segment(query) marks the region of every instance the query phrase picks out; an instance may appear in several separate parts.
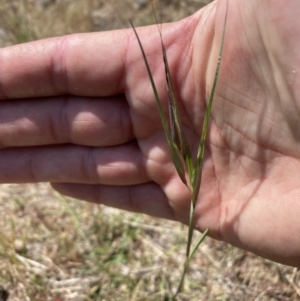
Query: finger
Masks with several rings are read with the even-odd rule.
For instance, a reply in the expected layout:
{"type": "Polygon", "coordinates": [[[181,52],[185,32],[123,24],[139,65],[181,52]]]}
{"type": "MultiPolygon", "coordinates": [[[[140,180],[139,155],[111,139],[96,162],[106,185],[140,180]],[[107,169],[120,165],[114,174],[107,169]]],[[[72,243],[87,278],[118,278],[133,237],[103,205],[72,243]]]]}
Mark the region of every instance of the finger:
{"type": "MultiPolygon", "coordinates": [[[[0,98],[23,98],[41,96],[50,96],[68,94],[83,96],[106,96],[119,94],[123,92],[126,79],[130,76],[124,70],[135,71],[135,64],[140,58],[140,52],[133,35],[132,30],[120,30],[116,31],[97,33],[78,34],[60,37],[13,46],[0,50],[0,60],[1,70],[0,77],[1,91],[0,98]]],[[[153,29],[147,28],[142,30],[149,40],[151,33],[153,36],[153,29]]],[[[150,49],[156,48],[157,51],[160,47],[152,45],[150,49]]]]}
{"type": "Polygon", "coordinates": [[[75,184],[55,183],[51,183],[53,188],[62,194],[79,199],[85,200],[91,202],[134,212],[143,213],[154,216],[168,219],[177,220],[166,196],[159,186],[153,183],[149,183],[140,185],[128,186],[113,186],[93,185],[75,184]]]}
{"type": "Polygon", "coordinates": [[[128,36],[120,31],[113,34],[109,33],[96,33],[72,35],[33,42],[5,48],[0,51],[0,56],[1,74],[0,79],[2,90],[1,98],[21,98],[39,96],[49,96],[67,94],[92,96],[97,95],[108,95],[121,93],[122,87],[122,77],[128,42],[128,36]]]}
{"type": "Polygon", "coordinates": [[[68,143],[93,146],[107,146],[125,143],[133,139],[133,134],[129,110],[128,106],[123,97],[103,98],[84,98],[68,96],[64,97],[49,98],[42,101],[38,99],[34,100],[27,100],[5,101],[1,102],[0,119],[0,146],[4,147],[27,146],[31,146],[68,143]]]}
{"type": "Polygon", "coordinates": [[[54,147],[45,147],[4,149],[0,151],[0,183],[19,183],[42,182],[66,182],[81,183],[115,185],[130,185],[143,183],[149,181],[147,174],[144,167],[143,157],[138,147],[134,142],[117,147],[103,148],[98,148],[74,146],[69,145],[54,147]]]}
{"type": "MultiPolygon", "coordinates": [[[[69,94],[80,96],[107,96],[121,94],[128,91],[128,87],[135,87],[141,94],[145,95],[145,84],[149,85],[147,72],[143,63],[141,53],[136,38],[132,29],[95,33],[76,34],[37,41],[8,47],[0,50],[0,64],[1,68],[0,79],[0,99],[8,99],[53,96],[69,94]],[[141,82],[137,88],[137,81],[141,82]]],[[[189,47],[199,16],[195,15],[187,22],[181,22],[164,25],[164,41],[166,49],[175,45],[171,52],[171,61],[179,65],[187,66],[186,69],[190,70],[190,63],[183,54],[189,47]],[[182,36],[178,47],[178,35],[182,36]]],[[[161,62],[161,44],[156,42],[159,38],[156,26],[149,26],[137,29],[139,33],[153,70],[160,68],[162,77],[164,68],[161,62]]],[[[150,86],[146,88],[151,90],[150,86]]]]}

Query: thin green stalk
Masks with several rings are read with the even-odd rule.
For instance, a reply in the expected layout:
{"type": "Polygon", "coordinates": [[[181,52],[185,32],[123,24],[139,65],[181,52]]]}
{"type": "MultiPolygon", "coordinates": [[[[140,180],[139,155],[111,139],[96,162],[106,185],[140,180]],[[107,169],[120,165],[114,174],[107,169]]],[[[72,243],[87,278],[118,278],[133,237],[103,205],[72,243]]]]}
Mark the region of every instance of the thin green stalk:
{"type": "Polygon", "coordinates": [[[208,234],[209,233],[209,229],[206,229],[202,234],[200,238],[194,247],[192,251],[188,257],[184,264],[183,272],[182,272],[179,284],[175,294],[173,295],[172,300],[176,300],[177,295],[182,291],[186,274],[189,266],[189,264],[195,253],[199,247],[202,242],[203,242],[205,238],[208,234]]]}

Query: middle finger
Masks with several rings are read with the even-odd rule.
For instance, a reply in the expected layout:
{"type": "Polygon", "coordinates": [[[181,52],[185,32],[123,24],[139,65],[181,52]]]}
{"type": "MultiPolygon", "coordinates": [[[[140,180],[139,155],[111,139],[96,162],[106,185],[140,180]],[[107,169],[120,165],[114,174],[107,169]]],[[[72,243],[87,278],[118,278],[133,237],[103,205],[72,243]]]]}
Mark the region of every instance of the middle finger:
{"type": "Polygon", "coordinates": [[[72,143],[73,144],[92,146],[109,146],[125,143],[133,139],[133,134],[128,105],[124,96],[117,96],[109,98],[86,98],[70,96],[48,98],[1,101],[0,120],[0,147],[17,147],[72,143]]]}

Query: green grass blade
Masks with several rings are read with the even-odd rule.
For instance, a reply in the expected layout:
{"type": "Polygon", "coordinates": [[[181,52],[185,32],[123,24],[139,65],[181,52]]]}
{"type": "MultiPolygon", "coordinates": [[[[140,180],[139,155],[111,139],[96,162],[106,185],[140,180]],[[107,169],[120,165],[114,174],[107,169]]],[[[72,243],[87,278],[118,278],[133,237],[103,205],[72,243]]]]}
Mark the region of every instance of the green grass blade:
{"type": "Polygon", "coordinates": [[[146,55],[139,37],[137,32],[131,20],[129,20],[130,24],[133,29],[139,45],[140,49],[142,53],[143,59],[145,63],[148,75],[150,79],[151,85],[154,93],[157,106],[161,120],[165,134],[166,134],[168,141],[170,138],[169,130],[168,128],[166,118],[162,108],[161,102],[157,91],[155,83],[153,79],[151,71],[146,55]]]}
{"type": "Polygon", "coordinates": [[[209,98],[208,104],[203,123],[201,139],[199,144],[196,161],[195,168],[195,172],[192,178],[193,193],[192,200],[193,204],[195,205],[199,192],[201,182],[202,174],[202,170],[203,160],[205,149],[205,145],[209,123],[211,112],[215,91],[218,79],[221,63],[223,50],[224,46],[226,27],[227,23],[228,7],[228,1],[227,4],[225,17],[219,54],[213,84],[211,92],[209,98]]]}
{"type": "Polygon", "coordinates": [[[209,233],[209,229],[207,228],[202,234],[192,250],[189,255],[188,260],[188,265],[190,261],[199,247],[201,243],[202,243],[208,234],[209,233]]]}

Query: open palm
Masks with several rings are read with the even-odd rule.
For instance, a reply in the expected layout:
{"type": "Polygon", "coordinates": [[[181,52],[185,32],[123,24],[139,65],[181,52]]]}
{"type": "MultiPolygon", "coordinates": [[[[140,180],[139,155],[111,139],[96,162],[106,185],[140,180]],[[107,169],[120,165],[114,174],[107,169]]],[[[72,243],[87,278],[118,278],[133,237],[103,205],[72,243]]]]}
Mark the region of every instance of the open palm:
{"type": "MultiPolygon", "coordinates": [[[[135,36],[131,30],[96,34],[74,35],[1,49],[1,85],[0,140],[2,147],[0,161],[0,182],[32,182],[49,181],[58,191],[71,196],[124,209],[187,222],[189,213],[189,193],[178,177],[172,163],[157,110],[153,93],[135,36]]],[[[203,180],[196,208],[196,227],[200,230],[210,227],[212,236],[271,259],[300,266],[300,187],[300,145],[300,113],[299,76],[300,56],[297,51],[299,47],[300,22],[297,17],[300,11],[299,1],[229,1],[229,15],[222,66],[215,98],[203,169],[203,180]]],[[[226,2],[219,0],[183,21],[164,26],[163,33],[173,77],[180,103],[180,108],[185,131],[193,152],[197,149],[208,95],[212,85],[223,26],[226,2]]],[[[164,70],[157,27],[139,28],[139,33],[149,59],[155,81],[167,112],[167,99],[164,70]]]]}

